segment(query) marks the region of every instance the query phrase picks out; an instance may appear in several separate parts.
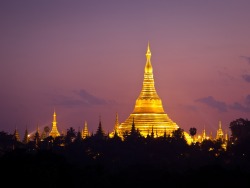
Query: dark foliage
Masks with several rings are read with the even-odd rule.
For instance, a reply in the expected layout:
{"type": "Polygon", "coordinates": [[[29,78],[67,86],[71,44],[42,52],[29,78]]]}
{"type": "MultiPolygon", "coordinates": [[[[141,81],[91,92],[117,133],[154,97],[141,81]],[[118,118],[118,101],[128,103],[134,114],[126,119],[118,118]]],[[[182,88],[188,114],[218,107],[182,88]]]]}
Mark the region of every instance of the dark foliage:
{"type": "Polygon", "coordinates": [[[240,118],[235,120],[230,123],[229,127],[231,130],[232,135],[232,139],[235,141],[239,140],[243,140],[249,137],[250,137],[250,121],[247,119],[240,118]]]}
{"type": "MultiPolygon", "coordinates": [[[[104,134],[100,125],[95,135],[82,139],[76,133],[74,129],[70,128],[65,137],[48,137],[42,141],[40,139],[38,147],[35,141],[25,144],[13,142],[11,135],[4,132],[0,132],[1,147],[2,153],[0,157],[0,164],[2,173],[1,180],[1,186],[6,184],[12,187],[68,187],[72,188],[79,187],[166,187],[172,187],[176,188],[189,186],[196,187],[249,187],[250,183],[250,151],[249,146],[250,140],[249,136],[236,133],[238,142],[228,142],[228,150],[223,149],[221,140],[205,140],[202,142],[188,145],[184,137],[184,132],[181,128],[173,132],[172,136],[153,137],[150,133],[146,138],[141,136],[139,131],[133,125],[130,132],[126,133],[123,140],[116,134],[111,139],[104,134]],[[10,182],[9,177],[15,180],[10,182]]],[[[246,125],[239,124],[237,123],[230,124],[236,132],[240,132],[241,126],[248,126],[247,122],[243,121],[246,125]]]]}
{"type": "Polygon", "coordinates": [[[189,130],[190,135],[193,137],[196,135],[197,131],[198,130],[194,127],[191,127],[189,130]]]}

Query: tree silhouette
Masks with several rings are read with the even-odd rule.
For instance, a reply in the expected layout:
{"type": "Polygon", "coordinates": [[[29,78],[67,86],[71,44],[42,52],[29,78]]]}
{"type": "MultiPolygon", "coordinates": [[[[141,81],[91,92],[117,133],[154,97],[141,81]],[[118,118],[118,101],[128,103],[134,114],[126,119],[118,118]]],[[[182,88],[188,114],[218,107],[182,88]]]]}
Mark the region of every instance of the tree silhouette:
{"type": "Polygon", "coordinates": [[[48,137],[49,136],[50,128],[47,126],[44,127],[44,132],[46,133],[46,137],[48,137]]]}
{"type": "Polygon", "coordinates": [[[125,134],[125,138],[123,138],[127,141],[133,141],[131,142],[140,141],[138,140],[142,137],[138,128],[137,130],[135,126],[134,117],[133,120],[130,132],[126,135],[125,134]]]}
{"type": "Polygon", "coordinates": [[[80,129],[81,128],[79,128],[77,133],[75,141],[77,142],[81,142],[83,140],[82,135],[80,129]]]}
{"type": "Polygon", "coordinates": [[[183,139],[184,137],[184,130],[180,128],[177,129],[172,132],[173,136],[172,135],[173,138],[178,140],[179,139],[183,139]]]}
{"type": "Polygon", "coordinates": [[[77,134],[74,128],[73,127],[69,127],[71,128],[67,129],[67,132],[65,138],[65,144],[68,145],[73,142],[76,137],[76,133],[77,134]]]}
{"type": "Polygon", "coordinates": [[[197,131],[198,130],[194,127],[191,127],[189,130],[190,135],[192,136],[194,142],[194,136],[196,135],[197,131]]]}
{"type": "Polygon", "coordinates": [[[27,144],[29,141],[29,136],[27,128],[25,130],[23,141],[24,144],[27,144]]]}
{"type": "Polygon", "coordinates": [[[105,134],[103,130],[101,121],[100,119],[99,124],[97,130],[94,136],[94,138],[98,139],[99,140],[104,140],[105,138],[105,134]]]}
{"type": "Polygon", "coordinates": [[[231,129],[232,137],[232,138],[234,141],[239,140],[245,139],[246,137],[250,137],[250,121],[247,119],[240,118],[235,120],[230,123],[229,128],[231,129]]]}
{"type": "Polygon", "coordinates": [[[2,131],[0,133],[0,155],[2,151],[9,151],[7,150],[12,149],[12,145],[13,141],[12,139],[12,135],[7,133],[8,132],[2,131]]]}

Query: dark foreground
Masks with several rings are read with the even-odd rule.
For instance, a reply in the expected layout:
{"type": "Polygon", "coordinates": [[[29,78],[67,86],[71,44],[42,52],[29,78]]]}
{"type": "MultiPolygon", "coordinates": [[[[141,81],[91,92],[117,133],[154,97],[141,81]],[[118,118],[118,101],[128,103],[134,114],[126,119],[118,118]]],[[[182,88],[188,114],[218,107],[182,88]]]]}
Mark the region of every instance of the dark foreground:
{"type": "Polygon", "coordinates": [[[243,158],[239,159],[229,160],[226,158],[212,158],[201,156],[194,158],[179,158],[174,159],[168,158],[164,159],[160,158],[157,162],[157,157],[151,156],[151,160],[133,153],[129,154],[123,158],[103,158],[87,159],[72,155],[64,155],[45,150],[32,152],[23,149],[19,149],[10,152],[1,157],[0,163],[1,173],[1,183],[0,187],[29,187],[33,188],[44,187],[68,187],[72,188],[79,187],[171,187],[175,188],[184,187],[250,187],[250,177],[249,164],[248,160],[243,158]],[[125,157],[128,157],[127,161],[125,157]]]}

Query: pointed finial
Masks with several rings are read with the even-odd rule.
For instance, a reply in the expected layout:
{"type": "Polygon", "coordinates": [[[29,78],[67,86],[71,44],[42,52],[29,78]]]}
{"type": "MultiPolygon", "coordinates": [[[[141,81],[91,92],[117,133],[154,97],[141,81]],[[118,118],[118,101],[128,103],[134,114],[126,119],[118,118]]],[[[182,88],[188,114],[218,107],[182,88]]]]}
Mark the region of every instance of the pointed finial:
{"type": "Polygon", "coordinates": [[[56,113],[54,108],[53,119],[53,123],[56,123],[56,113]]]}
{"type": "Polygon", "coordinates": [[[219,121],[219,129],[221,129],[221,121],[219,121]]]}
{"type": "Polygon", "coordinates": [[[151,63],[151,54],[149,42],[148,43],[146,55],[146,61],[145,70],[144,68],[145,73],[153,73],[153,69],[151,63]]]}
{"type": "Polygon", "coordinates": [[[56,116],[56,113],[55,108],[54,106],[54,111],[53,115],[56,116]]]}
{"type": "Polygon", "coordinates": [[[148,41],[147,51],[146,55],[147,59],[150,59],[151,56],[150,45],[148,41]]]}

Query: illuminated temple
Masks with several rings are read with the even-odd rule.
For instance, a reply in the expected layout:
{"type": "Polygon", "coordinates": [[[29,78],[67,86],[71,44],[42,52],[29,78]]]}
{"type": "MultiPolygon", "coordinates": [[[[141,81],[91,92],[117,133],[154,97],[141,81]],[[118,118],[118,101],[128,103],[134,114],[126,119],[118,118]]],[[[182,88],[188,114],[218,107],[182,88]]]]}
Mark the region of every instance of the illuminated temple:
{"type": "Polygon", "coordinates": [[[167,135],[171,135],[172,131],[173,131],[179,128],[179,126],[169,118],[169,117],[164,111],[161,100],[156,91],[154,81],[153,72],[153,68],[151,62],[151,53],[149,43],[148,45],[146,55],[146,63],[144,71],[144,77],[142,89],[139,96],[136,101],[135,106],[133,111],[127,119],[117,127],[117,131],[121,136],[125,132],[129,132],[134,121],[135,128],[139,130],[141,134],[145,137],[153,131],[155,136],[163,136],[165,132],[167,135]]]}
{"type": "Polygon", "coordinates": [[[61,135],[60,134],[58,131],[57,127],[56,114],[55,109],[54,112],[53,117],[52,128],[50,132],[49,136],[52,136],[54,138],[61,135]]]}

